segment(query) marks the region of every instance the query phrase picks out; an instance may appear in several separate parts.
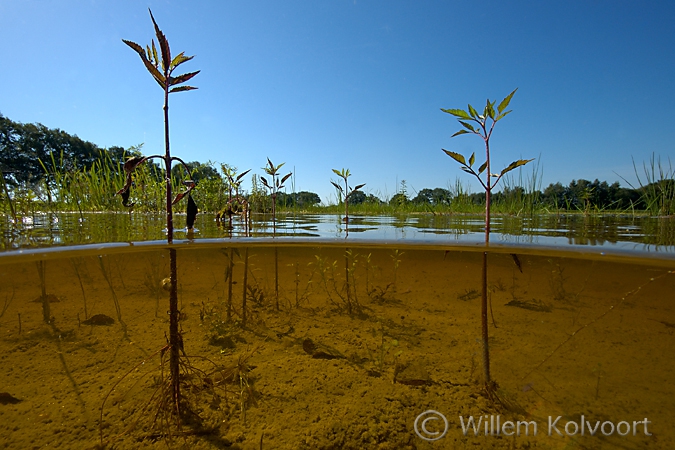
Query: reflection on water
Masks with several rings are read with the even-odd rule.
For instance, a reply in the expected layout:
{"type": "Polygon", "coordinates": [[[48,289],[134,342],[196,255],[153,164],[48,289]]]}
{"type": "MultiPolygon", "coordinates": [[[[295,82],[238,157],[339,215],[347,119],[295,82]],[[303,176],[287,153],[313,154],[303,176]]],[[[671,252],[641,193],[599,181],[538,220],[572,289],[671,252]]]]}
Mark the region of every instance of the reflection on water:
{"type": "MultiPolygon", "coordinates": [[[[585,252],[500,247],[491,252],[489,262],[491,358],[502,406],[481,397],[480,298],[481,248],[396,243],[391,244],[304,239],[274,247],[270,238],[211,243],[179,243],[176,247],[184,369],[183,392],[195,413],[177,430],[163,403],[168,297],[165,287],[169,266],[167,246],[154,244],[4,253],[0,261],[0,448],[94,448],[102,439],[107,448],[272,448],[276,449],[361,448],[517,448],[675,448],[675,384],[671,383],[675,365],[675,277],[672,259],[590,255],[585,252]],[[528,421],[538,427],[514,438],[462,432],[460,420],[497,417],[504,421],[528,421]],[[431,408],[444,414],[450,423],[447,433],[435,447],[415,434],[415,417],[431,408]],[[623,437],[617,432],[567,436],[566,423],[629,424],[649,420],[623,437]],[[548,422],[559,417],[557,428],[565,435],[548,434],[548,422]],[[517,266],[510,253],[520,252],[517,266]]],[[[393,218],[364,219],[354,227],[381,226],[393,218]]],[[[399,226],[411,234],[426,219],[414,218],[399,226]]],[[[328,224],[306,221],[304,226],[320,229],[328,224]]]]}
{"type": "MultiPolygon", "coordinates": [[[[609,249],[669,253],[675,253],[675,218],[616,216],[588,216],[576,215],[545,215],[530,217],[494,216],[492,224],[491,242],[505,244],[526,244],[540,246],[602,246],[609,249]]],[[[390,241],[428,241],[446,244],[459,243],[481,243],[485,228],[480,216],[450,215],[362,216],[350,217],[348,228],[338,216],[303,214],[282,216],[277,219],[276,236],[316,238],[347,238],[351,240],[390,241]]],[[[43,214],[27,218],[15,227],[6,217],[0,218],[3,231],[2,249],[95,243],[159,240],[165,239],[165,219],[164,215],[128,214],[43,214]]],[[[199,214],[194,239],[208,239],[244,236],[243,227],[235,220],[232,229],[218,224],[213,215],[199,214]]],[[[251,237],[272,236],[271,216],[253,216],[251,237]]],[[[176,232],[177,239],[186,239],[185,230],[176,232]]],[[[177,227],[184,225],[184,215],[176,218],[177,227]]]]}

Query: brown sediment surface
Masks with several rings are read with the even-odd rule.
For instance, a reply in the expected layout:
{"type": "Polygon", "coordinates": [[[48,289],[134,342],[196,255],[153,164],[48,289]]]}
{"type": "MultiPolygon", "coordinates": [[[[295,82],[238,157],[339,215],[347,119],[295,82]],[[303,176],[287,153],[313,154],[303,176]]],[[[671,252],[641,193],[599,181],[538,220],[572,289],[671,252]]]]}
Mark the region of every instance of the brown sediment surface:
{"type": "MultiPolygon", "coordinates": [[[[178,288],[185,356],[192,370],[182,391],[192,410],[202,418],[202,429],[187,418],[181,431],[152,412],[162,406],[156,393],[165,371],[168,295],[161,285],[168,274],[168,252],[164,250],[103,255],[103,266],[95,253],[45,261],[46,291],[62,300],[51,304],[52,324],[43,323],[42,305],[30,302],[43,292],[34,261],[1,265],[0,322],[0,447],[10,449],[41,448],[97,448],[102,439],[107,448],[357,449],[508,448],[675,448],[675,399],[674,370],[675,276],[664,263],[603,261],[554,255],[519,255],[522,273],[508,252],[489,255],[490,335],[492,376],[499,386],[492,401],[483,395],[480,296],[481,252],[452,251],[385,246],[309,246],[279,247],[277,260],[280,310],[276,310],[274,248],[250,247],[247,295],[247,324],[242,324],[243,251],[213,248],[178,250],[178,288]],[[564,433],[566,423],[631,423],[649,419],[647,436],[639,423],[635,433],[562,436],[548,430],[549,421],[559,417],[556,428],[564,433]],[[537,432],[515,436],[461,430],[470,418],[495,424],[507,421],[537,423],[537,432]],[[421,439],[415,431],[416,418],[430,409],[442,413],[448,421],[448,432],[435,443],[421,439]],[[83,325],[101,315],[115,322],[100,327],[83,325]],[[106,270],[119,305],[119,315],[102,270],[106,270]],[[232,280],[231,321],[226,321],[232,280]],[[235,264],[229,272],[230,253],[235,264]]],[[[427,422],[428,431],[440,432],[438,420],[427,422]]]]}

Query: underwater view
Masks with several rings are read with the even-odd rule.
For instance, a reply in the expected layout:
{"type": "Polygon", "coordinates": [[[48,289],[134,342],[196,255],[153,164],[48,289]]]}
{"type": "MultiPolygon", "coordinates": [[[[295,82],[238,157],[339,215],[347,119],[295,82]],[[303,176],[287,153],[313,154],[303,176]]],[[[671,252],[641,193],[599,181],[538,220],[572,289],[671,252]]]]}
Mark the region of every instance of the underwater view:
{"type": "MultiPolygon", "coordinates": [[[[484,395],[480,302],[483,244],[449,238],[450,231],[427,234],[444,237],[433,241],[397,236],[392,239],[359,239],[356,223],[338,239],[340,222],[327,225],[305,218],[317,237],[181,239],[172,245],[151,241],[10,250],[0,254],[0,361],[0,447],[9,449],[54,448],[424,449],[429,448],[666,448],[674,447],[675,386],[672,382],[675,346],[675,263],[672,245],[637,244],[627,237],[612,244],[543,246],[513,243],[509,233],[495,233],[489,253],[489,300],[490,358],[495,394],[484,395]],[[179,323],[180,419],[175,415],[169,360],[169,297],[172,259],[176,265],[179,323]]],[[[368,218],[385,232],[392,218],[368,218]]]]}
{"type": "Polygon", "coordinates": [[[245,450],[616,449],[675,449],[675,177],[672,112],[643,113],[675,99],[673,52],[675,8],[624,2],[489,2],[480,5],[457,2],[149,2],[122,2],[6,2],[0,5],[0,34],[11,70],[2,70],[0,122],[0,449],[222,449],[245,450]]]}

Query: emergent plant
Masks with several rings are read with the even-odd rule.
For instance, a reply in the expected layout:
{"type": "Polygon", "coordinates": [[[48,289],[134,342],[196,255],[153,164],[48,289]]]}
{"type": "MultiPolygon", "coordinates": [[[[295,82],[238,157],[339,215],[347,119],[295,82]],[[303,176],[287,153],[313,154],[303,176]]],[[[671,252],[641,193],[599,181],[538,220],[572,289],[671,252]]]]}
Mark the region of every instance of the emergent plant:
{"type": "Polygon", "coordinates": [[[501,101],[495,110],[495,102],[488,99],[481,115],[469,103],[467,111],[460,109],[440,109],[444,112],[455,116],[463,128],[455,133],[451,137],[467,134],[474,134],[478,136],[484,141],[486,158],[485,162],[479,166],[477,171],[473,168],[475,161],[475,153],[472,153],[468,160],[461,154],[443,149],[445,153],[459,163],[464,171],[476,177],[486,192],[485,218],[485,237],[486,251],[483,252],[481,317],[482,322],[483,360],[485,389],[490,397],[494,391],[494,384],[491,379],[490,372],[489,347],[488,342],[488,293],[487,270],[487,247],[489,243],[491,195],[494,187],[505,174],[533,160],[517,160],[511,163],[498,174],[492,173],[491,168],[490,140],[494,128],[497,122],[507,116],[512,110],[505,111],[517,89],[517,88],[501,101]],[[485,172],[485,180],[480,176],[485,172]]]}
{"type": "Polygon", "coordinates": [[[343,220],[347,223],[349,221],[348,212],[348,200],[351,195],[365,186],[365,183],[358,185],[350,190],[348,183],[348,178],[351,174],[349,170],[343,168],[339,171],[333,168],[332,171],[344,181],[344,188],[339,184],[331,180],[332,185],[336,188],[341,195],[344,202],[345,208],[345,216],[343,220]]]}
{"type": "MultiPolygon", "coordinates": [[[[197,75],[199,71],[191,72],[178,75],[173,74],[175,69],[182,64],[191,60],[194,56],[187,56],[182,52],[172,58],[168,41],[158,26],[150,10],[149,10],[160,49],[159,54],[153,38],[152,44],[144,49],[139,45],[131,41],[122,41],[138,53],[145,67],[162,89],[164,94],[164,102],[163,109],[164,115],[165,155],[139,156],[128,159],[124,165],[126,176],[125,186],[116,194],[121,195],[125,206],[133,206],[128,203],[132,184],[132,174],[137,167],[146,161],[155,158],[163,160],[165,166],[166,184],[166,202],[167,240],[169,244],[173,244],[173,205],[187,196],[187,226],[188,232],[192,231],[198,208],[189,193],[196,186],[192,180],[183,181],[188,189],[172,198],[171,170],[173,161],[179,161],[190,175],[189,167],[179,158],[171,156],[169,138],[169,93],[192,90],[197,88],[183,84],[197,75]]],[[[177,290],[177,273],[176,250],[170,247],[170,280],[168,284],[170,295],[170,305],[169,356],[171,401],[176,418],[180,421],[181,413],[180,368],[180,351],[183,351],[183,340],[179,328],[180,313],[178,309],[177,290]]]]}

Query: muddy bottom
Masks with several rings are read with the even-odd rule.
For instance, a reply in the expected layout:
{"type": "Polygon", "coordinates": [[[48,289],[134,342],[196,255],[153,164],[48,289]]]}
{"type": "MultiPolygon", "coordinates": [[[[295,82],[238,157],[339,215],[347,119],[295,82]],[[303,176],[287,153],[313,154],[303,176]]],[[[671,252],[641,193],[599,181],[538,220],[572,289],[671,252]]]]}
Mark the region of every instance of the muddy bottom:
{"type": "Polygon", "coordinates": [[[257,244],[247,247],[178,246],[176,275],[180,314],[181,414],[176,417],[171,387],[168,311],[171,276],[168,250],[156,247],[58,252],[2,258],[0,272],[0,447],[10,449],[47,448],[333,449],[530,448],[675,448],[675,386],[672,382],[675,348],[675,262],[548,252],[531,249],[500,249],[488,255],[488,316],[491,377],[497,386],[492,396],[485,396],[481,329],[482,253],[465,248],[375,245],[314,244],[272,247],[257,244]]]}

